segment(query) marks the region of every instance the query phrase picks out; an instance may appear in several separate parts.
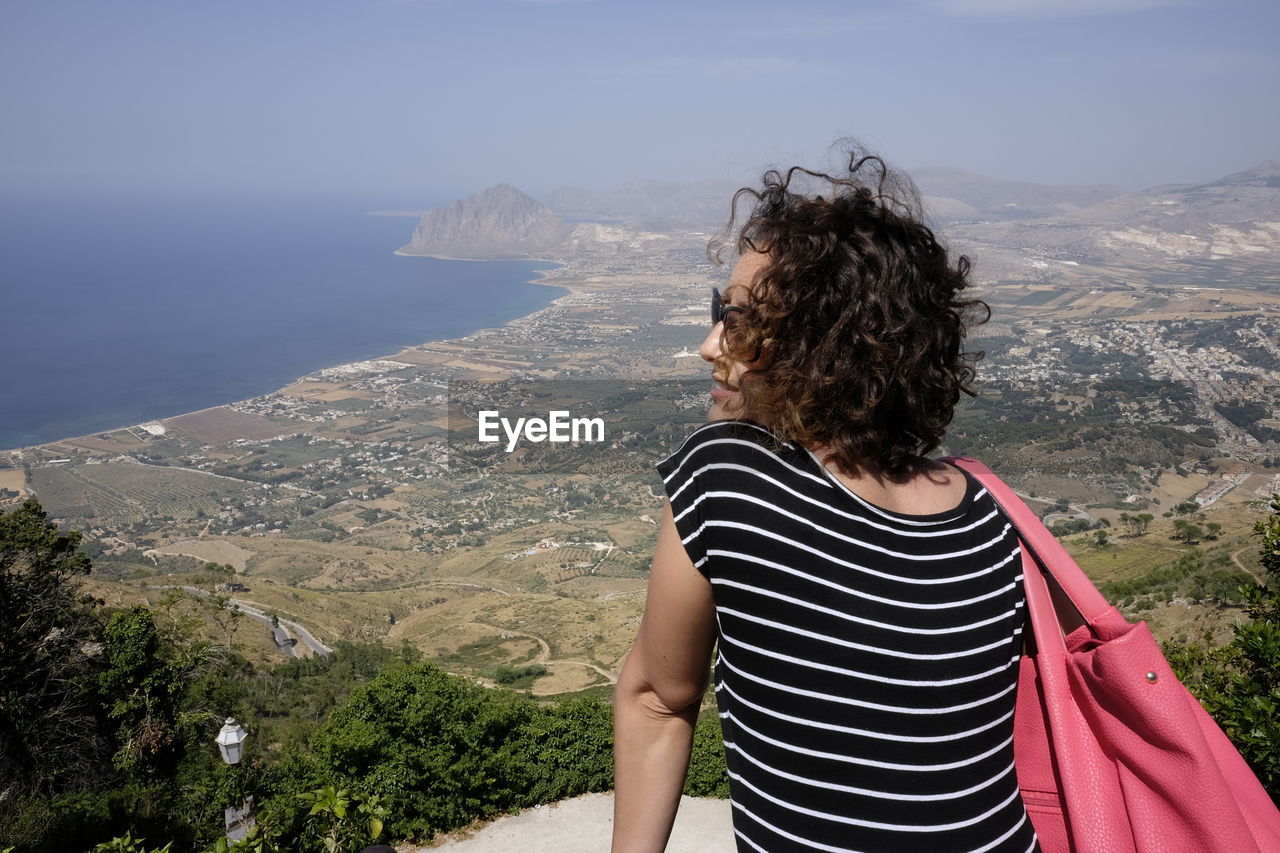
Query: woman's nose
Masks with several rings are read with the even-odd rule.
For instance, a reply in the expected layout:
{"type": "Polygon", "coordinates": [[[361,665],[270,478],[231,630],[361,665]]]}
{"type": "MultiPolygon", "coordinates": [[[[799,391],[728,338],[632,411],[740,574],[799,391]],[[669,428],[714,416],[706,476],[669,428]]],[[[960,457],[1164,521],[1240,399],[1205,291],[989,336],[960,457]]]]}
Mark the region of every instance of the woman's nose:
{"type": "Polygon", "coordinates": [[[720,355],[721,338],[723,330],[723,323],[721,322],[714,325],[700,346],[699,351],[700,357],[709,362],[714,362],[720,355]]]}

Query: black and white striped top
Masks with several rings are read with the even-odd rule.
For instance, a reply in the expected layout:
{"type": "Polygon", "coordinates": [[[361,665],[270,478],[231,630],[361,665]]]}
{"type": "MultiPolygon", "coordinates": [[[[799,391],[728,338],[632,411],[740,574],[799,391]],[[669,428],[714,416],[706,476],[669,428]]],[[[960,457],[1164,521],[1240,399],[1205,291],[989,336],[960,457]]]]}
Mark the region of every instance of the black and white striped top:
{"type": "Polygon", "coordinates": [[[932,515],[905,515],[880,508],[854,495],[802,447],[778,442],[765,428],[745,421],[719,421],[701,427],[659,467],[687,553],[713,586],[719,633],[716,686],[729,770],[734,825],[739,851],[1032,851],[1038,847],[1017,788],[1012,749],[1013,715],[1024,612],[1021,568],[1016,534],[989,494],[967,474],[968,489],[959,507],[932,515]]]}

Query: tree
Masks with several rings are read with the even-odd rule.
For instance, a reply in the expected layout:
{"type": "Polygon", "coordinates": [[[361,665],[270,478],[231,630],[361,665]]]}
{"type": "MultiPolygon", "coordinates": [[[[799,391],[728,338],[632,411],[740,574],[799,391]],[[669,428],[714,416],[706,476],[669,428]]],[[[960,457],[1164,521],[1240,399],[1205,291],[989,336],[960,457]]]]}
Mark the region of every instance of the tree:
{"type": "Polygon", "coordinates": [[[12,802],[15,795],[52,793],[91,774],[106,748],[94,715],[97,633],[89,605],[93,599],[82,594],[78,579],[89,572],[89,559],[79,552],[79,533],[64,534],[50,522],[36,499],[29,499],[13,510],[0,515],[0,686],[0,802],[12,802]]]}
{"type": "Polygon", "coordinates": [[[1280,708],[1280,495],[1272,495],[1269,516],[1255,523],[1255,532],[1261,539],[1260,557],[1265,580],[1243,590],[1250,622],[1235,626],[1231,644],[1218,650],[1168,644],[1169,657],[1182,678],[1225,730],[1274,799],[1280,799],[1280,716],[1275,709],[1280,708]]]}
{"type": "Polygon", "coordinates": [[[195,835],[209,836],[226,798],[216,796],[221,766],[209,748],[210,731],[199,730],[209,715],[187,702],[188,691],[203,683],[195,664],[204,662],[207,645],[176,642],[158,631],[151,610],[135,606],[105,618],[99,602],[81,593],[81,578],[91,570],[88,558],[77,550],[79,534],[58,531],[34,499],[0,516],[0,848],[14,843],[25,853],[81,852],[114,835],[106,849],[141,849],[137,837],[172,842],[175,849],[195,849],[195,835]],[[195,738],[204,749],[184,750],[195,738]]]}
{"type": "Polygon", "coordinates": [[[112,615],[103,632],[103,660],[105,668],[99,679],[103,698],[108,704],[110,718],[118,723],[117,738],[120,745],[112,759],[116,767],[134,776],[152,777],[172,769],[179,747],[177,724],[181,703],[198,649],[192,654],[164,642],[148,608],[136,606],[112,615]]]}
{"type": "Polygon", "coordinates": [[[1260,560],[1264,575],[1264,581],[1248,591],[1248,613],[1256,621],[1263,621],[1280,624],[1280,495],[1272,495],[1270,503],[1270,516],[1255,523],[1254,533],[1261,538],[1260,560]]]}
{"type": "Polygon", "coordinates": [[[196,634],[202,621],[212,622],[222,634],[224,641],[222,645],[228,650],[236,650],[235,637],[243,622],[244,617],[238,605],[228,596],[215,592],[182,588],[172,588],[160,604],[172,621],[170,631],[179,635],[196,634]]]}
{"type": "Polygon", "coordinates": [[[230,564],[220,564],[210,561],[203,564],[203,570],[205,577],[203,580],[210,586],[215,586],[219,584],[226,584],[232,582],[235,576],[235,568],[230,564]]]}
{"type": "Polygon", "coordinates": [[[1202,529],[1198,526],[1177,518],[1174,522],[1174,528],[1173,539],[1189,544],[1196,544],[1204,535],[1202,529]]]}
{"type": "Polygon", "coordinates": [[[1224,725],[1275,799],[1280,792],[1280,716],[1275,712],[1280,705],[1280,495],[1273,495],[1270,502],[1270,516],[1255,523],[1255,532],[1262,540],[1260,554],[1265,580],[1246,591],[1247,610],[1253,621],[1236,626],[1231,648],[1234,653],[1233,672],[1223,693],[1221,707],[1227,716],[1224,725]]]}

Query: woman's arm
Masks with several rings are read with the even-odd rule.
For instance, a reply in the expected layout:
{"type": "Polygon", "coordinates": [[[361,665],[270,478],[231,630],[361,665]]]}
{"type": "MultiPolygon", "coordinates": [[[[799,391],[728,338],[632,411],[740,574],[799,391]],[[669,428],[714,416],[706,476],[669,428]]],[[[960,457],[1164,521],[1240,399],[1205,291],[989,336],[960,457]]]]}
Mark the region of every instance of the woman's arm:
{"type": "Polygon", "coordinates": [[[615,792],[613,853],[662,852],[671,831],[687,769],[694,727],[707,682],[710,658],[716,635],[713,597],[709,581],[695,569],[685,550],[675,526],[670,503],[665,504],[653,560],[645,612],[635,642],[620,675],[615,694],[615,792]]]}

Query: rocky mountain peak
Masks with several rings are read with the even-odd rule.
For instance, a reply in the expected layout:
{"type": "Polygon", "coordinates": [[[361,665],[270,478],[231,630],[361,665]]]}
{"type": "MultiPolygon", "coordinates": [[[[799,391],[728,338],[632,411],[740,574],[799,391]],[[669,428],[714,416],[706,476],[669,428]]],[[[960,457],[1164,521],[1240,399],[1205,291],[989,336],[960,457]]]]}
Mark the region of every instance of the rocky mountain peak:
{"type": "Polygon", "coordinates": [[[501,182],[490,187],[484,189],[466,199],[453,203],[457,205],[515,205],[535,207],[541,207],[540,203],[512,185],[505,182],[501,182]]]}
{"type": "Polygon", "coordinates": [[[423,215],[410,243],[400,249],[399,254],[476,259],[537,257],[558,252],[573,229],[540,203],[510,184],[500,183],[443,208],[432,209],[423,215]]]}

